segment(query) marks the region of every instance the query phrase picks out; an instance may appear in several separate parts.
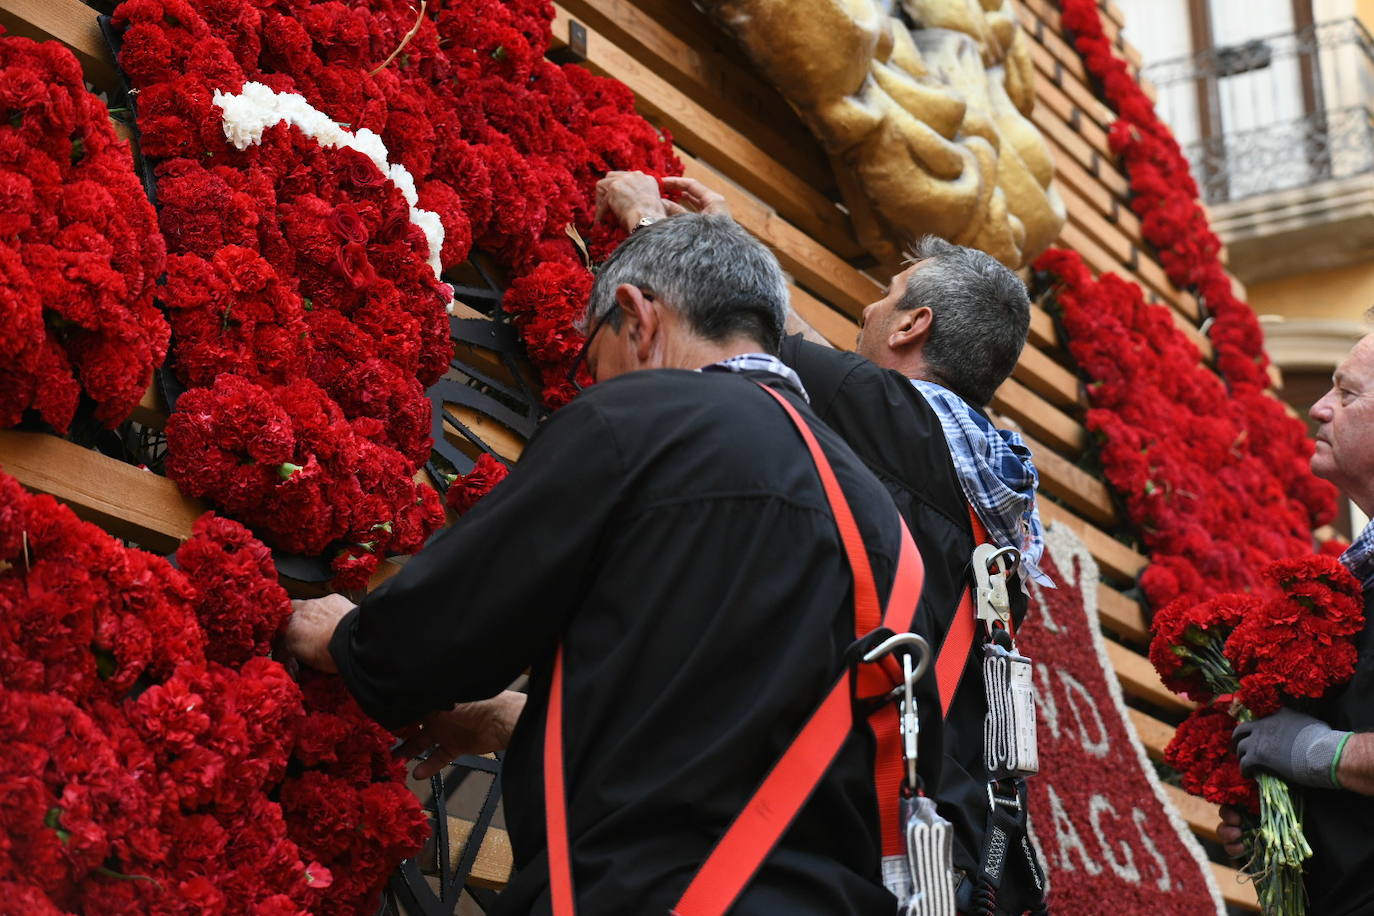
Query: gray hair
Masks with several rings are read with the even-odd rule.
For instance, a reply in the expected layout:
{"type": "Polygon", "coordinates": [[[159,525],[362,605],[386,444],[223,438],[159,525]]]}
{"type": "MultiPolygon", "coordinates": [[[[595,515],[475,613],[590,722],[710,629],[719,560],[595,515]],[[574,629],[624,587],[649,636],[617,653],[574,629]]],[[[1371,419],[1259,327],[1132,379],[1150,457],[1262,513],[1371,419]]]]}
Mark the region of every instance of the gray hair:
{"type": "Polygon", "coordinates": [[[934,236],[923,236],[910,252],[911,260],[929,262],[912,275],[896,308],[903,310],[929,306],[933,314],[931,329],[921,353],[932,380],[977,406],[985,406],[1013,369],[1027,340],[1031,308],[1025,287],[1014,272],[983,251],[955,245],[934,236]]]}
{"type": "Polygon", "coordinates": [[[622,320],[613,293],[622,283],[640,287],[683,316],[692,332],[710,341],[723,341],[739,335],[757,341],[770,355],[778,353],[789,300],[786,279],[773,253],[726,215],[686,214],[668,218],[634,232],[599,269],[590,295],[586,321],[589,326],[602,317],[617,331],[622,320]]]}

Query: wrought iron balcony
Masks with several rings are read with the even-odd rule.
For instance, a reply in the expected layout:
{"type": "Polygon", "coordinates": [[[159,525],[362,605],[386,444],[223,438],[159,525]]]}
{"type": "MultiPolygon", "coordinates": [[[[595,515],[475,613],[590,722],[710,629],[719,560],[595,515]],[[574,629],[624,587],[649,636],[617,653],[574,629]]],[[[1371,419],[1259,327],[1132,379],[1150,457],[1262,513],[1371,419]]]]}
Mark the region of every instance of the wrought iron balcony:
{"type": "Polygon", "coordinates": [[[1360,22],[1352,18],[1319,23],[1291,33],[1278,34],[1149,65],[1141,75],[1157,87],[1160,115],[1175,129],[1207,204],[1217,204],[1374,172],[1374,40],[1360,22]]]}

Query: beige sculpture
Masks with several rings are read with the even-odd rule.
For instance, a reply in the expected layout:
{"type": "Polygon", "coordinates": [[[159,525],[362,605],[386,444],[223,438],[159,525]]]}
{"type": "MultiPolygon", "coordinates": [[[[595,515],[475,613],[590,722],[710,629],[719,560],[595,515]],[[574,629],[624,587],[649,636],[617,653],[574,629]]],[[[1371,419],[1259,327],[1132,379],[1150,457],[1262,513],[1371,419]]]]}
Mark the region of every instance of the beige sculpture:
{"type": "Polygon", "coordinates": [[[1013,268],[1023,266],[1053,242],[1065,218],[1064,206],[1052,186],[1053,164],[1045,141],[1027,117],[1034,103],[1033,75],[1026,40],[1005,0],[902,0],[903,9],[918,28],[911,30],[880,0],[697,0],[744,48],[767,78],[777,86],[830,153],[862,243],[880,260],[891,261],[904,243],[926,232],[986,251],[1013,268]]]}

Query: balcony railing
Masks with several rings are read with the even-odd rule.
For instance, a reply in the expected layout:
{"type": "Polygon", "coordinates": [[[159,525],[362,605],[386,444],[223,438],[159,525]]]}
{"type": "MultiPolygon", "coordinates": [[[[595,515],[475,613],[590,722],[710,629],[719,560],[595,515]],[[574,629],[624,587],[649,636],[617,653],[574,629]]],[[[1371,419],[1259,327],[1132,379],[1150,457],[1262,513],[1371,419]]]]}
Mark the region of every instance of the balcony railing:
{"type": "Polygon", "coordinates": [[[1215,204],[1374,171],[1374,41],[1359,20],[1345,19],[1316,24],[1291,33],[1273,35],[1151,65],[1141,74],[1158,89],[1160,115],[1175,128],[1206,202],[1215,204]]]}

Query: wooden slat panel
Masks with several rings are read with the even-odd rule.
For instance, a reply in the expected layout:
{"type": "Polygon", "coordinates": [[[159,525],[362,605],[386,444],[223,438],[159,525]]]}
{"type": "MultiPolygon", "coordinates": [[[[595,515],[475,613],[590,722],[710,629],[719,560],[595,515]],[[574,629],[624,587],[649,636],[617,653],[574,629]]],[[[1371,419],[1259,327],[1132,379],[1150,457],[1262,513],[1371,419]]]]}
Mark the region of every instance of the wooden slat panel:
{"type": "Polygon", "coordinates": [[[818,189],[828,189],[836,183],[830,166],[816,139],[794,115],[783,98],[749,66],[739,64],[714,47],[729,40],[703,16],[679,4],[654,4],[651,10],[629,0],[562,0],[562,6],[571,14],[612,41],[678,89],[744,134],[801,180],[818,189]],[[752,101],[752,105],[736,102],[741,96],[752,101]]]}
{"type": "Polygon", "coordinates": [[[1092,175],[1102,182],[1112,194],[1124,201],[1129,193],[1129,185],[1126,179],[1115,167],[1113,158],[1109,155],[1100,153],[1070,125],[1067,119],[1062,117],[1046,105],[1038,104],[1031,114],[1032,123],[1052,142],[1052,148],[1056,146],[1066,151],[1092,175]]]}
{"type": "MultiPolygon", "coordinates": [[[[1143,64],[1143,60],[1138,50],[1124,40],[1121,35],[1121,27],[1119,22],[1105,16],[1103,22],[1104,32],[1123,54],[1131,68],[1137,72],[1143,64]]],[[[1059,34],[1064,35],[1058,7],[1052,0],[1016,0],[1021,6],[1031,8],[1045,23],[1047,28],[1059,34]]],[[[1069,39],[1065,36],[1066,44],[1069,39]]]]}
{"type": "Polygon", "coordinates": [[[0,430],[0,468],[31,490],[51,495],[71,507],[79,517],[94,523],[115,535],[158,553],[169,553],[190,536],[193,522],[206,511],[205,505],[182,496],[173,481],[48,434],[0,430]]]}
{"type": "MultiPolygon", "coordinates": [[[[701,157],[709,158],[717,169],[773,206],[789,220],[830,249],[846,257],[862,255],[844,214],[833,202],[795,176],[741,133],[676,89],[670,83],[592,29],[586,29],[586,66],[595,72],[620,80],[635,91],[637,110],[649,120],[668,127],[683,147],[701,157]]],[[[555,4],[556,17],[552,25],[555,47],[567,46],[572,16],[555,4]]]]}
{"type": "Polygon", "coordinates": [[[1126,694],[1166,709],[1187,712],[1194,708],[1194,704],[1171,692],[1163,686],[1156,671],[1146,658],[1115,642],[1105,641],[1107,657],[1117,674],[1123,690],[1126,694]]]}
{"type": "MultiPolygon", "coordinates": [[[[447,404],[446,411],[449,415],[472,431],[499,456],[509,461],[517,461],[523,452],[526,443],[524,438],[493,418],[465,406],[447,404]]],[[[452,434],[450,438],[454,445],[476,454],[476,450],[467,440],[452,434]]]]}
{"type": "Polygon", "coordinates": [[[783,267],[795,276],[797,281],[856,318],[865,306],[881,296],[881,287],[786,220],[756,196],[701,160],[680,151],[686,176],[702,181],[725,197],[735,219],[744,227],[773,249],[783,267]]]}
{"type": "Polygon", "coordinates": [[[1201,318],[1201,309],[1193,295],[1175,288],[1159,264],[1127,238],[1119,227],[1108,223],[1068,186],[1064,185],[1059,190],[1069,209],[1069,220],[1061,232],[1061,239],[1067,242],[1074,238],[1073,246],[1088,259],[1090,246],[1094,260],[1114,262],[1117,266],[1116,271],[1137,281],[1157,298],[1169,304],[1192,327],[1201,318]]]}
{"type": "MultiPolygon", "coordinates": [[[[1037,73],[1037,112],[1043,106],[1057,117],[1086,142],[1089,147],[1109,162],[1115,162],[1115,157],[1110,148],[1106,131],[1099,122],[1081,112],[1076,100],[1042,73],[1037,73]]],[[[1031,42],[1032,58],[1038,61],[1043,58],[1043,49],[1031,42]]],[[[1094,100],[1094,105],[1102,105],[1094,100]]]]}
{"type": "Polygon", "coordinates": [[[1009,417],[1030,434],[1060,453],[1075,456],[1082,453],[1087,446],[1087,434],[1081,425],[1058,409],[1049,404],[1014,378],[1009,378],[998,388],[991,403],[993,409],[1009,417]]]}
{"type": "Polygon", "coordinates": [[[0,10],[0,25],[12,34],[39,40],[54,39],[67,46],[77,57],[87,81],[99,89],[112,90],[117,86],[116,73],[97,24],[97,11],[77,0],[6,0],[0,10]]]}
{"type": "Polygon", "coordinates": [[[1079,119],[1090,119],[1095,129],[1093,135],[1100,131],[1104,140],[1112,124],[1116,119],[1114,112],[1090,89],[1063,66],[1042,44],[1033,41],[1028,43],[1031,58],[1038,75],[1037,85],[1048,82],[1063,93],[1079,119]]]}
{"type": "Polygon", "coordinates": [[[1144,556],[1113,538],[1067,510],[1052,502],[1042,501],[1039,506],[1041,517],[1046,524],[1056,520],[1073,528],[1097,561],[1105,578],[1120,584],[1131,585],[1148,562],[1144,556]]]}

